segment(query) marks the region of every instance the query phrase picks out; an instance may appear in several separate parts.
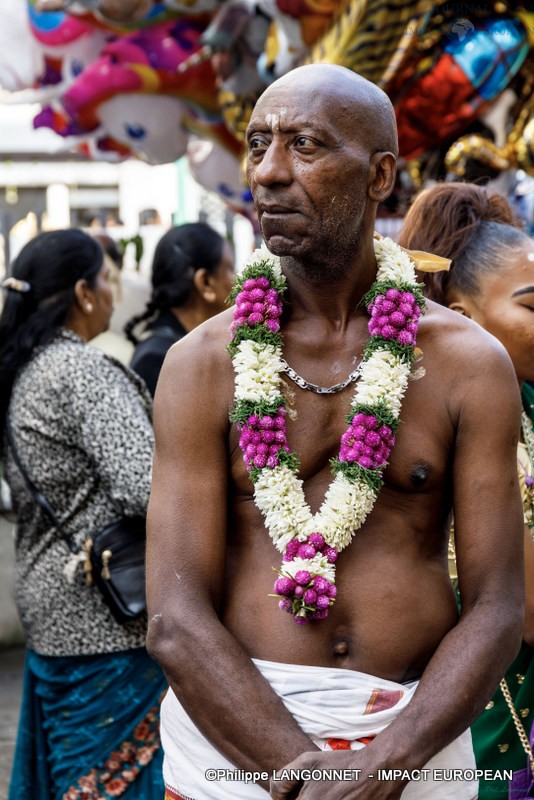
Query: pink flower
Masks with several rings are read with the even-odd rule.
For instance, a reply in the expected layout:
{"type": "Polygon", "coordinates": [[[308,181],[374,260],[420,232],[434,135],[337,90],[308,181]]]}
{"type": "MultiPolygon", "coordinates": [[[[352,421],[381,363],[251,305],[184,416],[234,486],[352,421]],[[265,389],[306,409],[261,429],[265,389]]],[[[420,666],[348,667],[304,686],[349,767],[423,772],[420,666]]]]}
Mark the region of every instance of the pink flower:
{"type": "Polygon", "coordinates": [[[279,298],[277,290],[270,288],[265,294],[265,302],[269,305],[273,305],[277,306],[279,302],[279,298]]]}
{"type": "Polygon", "coordinates": [[[296,583],[303,586],[307,585],[311,581],[311,577],[310,573],[306,570],[299,570],[295,575],[295,579],[296,583]]]}
{"type": "Polygon", "coordinates": [[[327,579],[321,576],[316,576],[313,581],[313,587],[318,594],[321,595],[325,594],[328,590],[330,583],[327,579]]]}
{"type": "Polygon", "coordinates": [[[253,307],[251,303],[247,301],[237,304],[237,311],[239,312],[239,316],[243,316],[245,319],[253,309],[253,307]]]}
{"type": "Polygon", "coordinates": [[[406,323],[406,316],[398,311],[394,311],[390,316],[390,323],[397,328],[402,328],[406,323]]]}
{"type": "Polygon", "coordinates": [[[328,546],[324,549],[323,553],[326,557],[329,563],[335,563],[337,559],[338,555],[338,552],[333,548],[328,546]]]}
{"type": "Polygon", "coordinates": [[[276,580],[274,587],[274,593],[281,595],[288,596],[292,594],[295,588],[296,584],[294,580],[288,577],[281,577],[276,580]]]}
{"type": "Polygon", "coordinates": [[[311,605],[315,604],[316,600],[317,600],[318,596],[315,590],[311,589],[308,589],[305,593],[303,597],[304,601],[307,605],[311,605]]]}
{"type": "Polygon", "coordinates": [[[310,534],[308,538],[308,543],[314,546],[318,550],[322,550],[325,545],[325,541],[323,536],[319,532],[315,532],[310,534]]]}
{"type": "Polygon", "coordinates": [[[253,303],[262,302],[264,301],[265,293],[263,289],[258,287],[250,290],[250,299],[253,303]]]}
{"type": "Polygon", "coordinates": [[[316,605],[319,610],[321,610],[329,608],[331,600],[330,599],[327,595],[319,595],[316,601],[316,605]]]}
{"type": "Polygon", "coordinates": [[[267,306],[267,316],[271,318],[278,318],[280,315],[280,310],[278,306],[272,304],[267,306]]]}
{"type": "Polygon", "coordinates": [[[411,346],[414,342],[414,335],[407,330],[400,330],[397,338],[400,344],[411,346]]]}
{"type": "MultiPolygon", "coordinates": [[[[380,334],[383,338],[390,339],[395,338],[396,334],[396,331],[394,327],[388,324],[383,326],[381,331],[380,334]]],[[[250,322],[250,317],[249,320],[250,322]]]]}
{"type": "Polygon", "coordinates": [[[290,561],[294,559],[299,549],[300,545],[299,541],[296,539],[292,539],[288,544],[286,548],[284,560],[290,561]]]}

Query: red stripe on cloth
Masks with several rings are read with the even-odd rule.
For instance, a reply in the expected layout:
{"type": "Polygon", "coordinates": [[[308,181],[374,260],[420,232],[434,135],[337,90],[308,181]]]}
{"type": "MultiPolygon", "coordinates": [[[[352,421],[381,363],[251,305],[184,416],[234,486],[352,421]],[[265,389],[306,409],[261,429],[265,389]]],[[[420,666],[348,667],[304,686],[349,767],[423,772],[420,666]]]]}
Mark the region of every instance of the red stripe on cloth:
{"type": "Polygon", "coordinates": [[[336,751],[341,750],[351,750],[351,745],[350,741],[345,739],[329,738],[326,743],[331,747],[331,749],[336,751]]]}
{"type": "Polygon", "coordinates": [[[404,693],[402,690],[398,690],[392,691],[380,689],[374,689],[364,712],[365,715],[375,713],[392,708],[397,705],[402,698],[404,693]]]}
{"type": "Polygon", "coordinates": [[[194,800],[191,797],[182,795],[175,789],[165,784],[165,791],[164,800],[194,800]]]}
{"type": "Polygon", "coordinates": [[[372,735],[368,737],[362,737],[356,740],[357,741],[363,743],[361,744],[367,745],[373,741],[376,735],[372,735]]]}

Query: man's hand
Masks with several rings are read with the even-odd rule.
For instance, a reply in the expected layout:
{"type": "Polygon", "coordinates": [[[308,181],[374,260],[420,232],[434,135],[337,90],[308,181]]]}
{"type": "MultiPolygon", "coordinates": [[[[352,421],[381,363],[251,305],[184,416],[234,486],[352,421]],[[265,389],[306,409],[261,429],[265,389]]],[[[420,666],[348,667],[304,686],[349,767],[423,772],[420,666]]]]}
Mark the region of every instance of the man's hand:
{"type": "Polygon", "coordinates": [[[273,800],[341,800],[399,800],[408,781],[378,780],[379,770],[391,768],[390,764],[385,763],[380,750],[375,746],[358,751],[334,752],[330,751],[306,752],[279,771],[280,780],[272,779],[270,783],[270,793],[273,800]],[[291,772],[295,773],[295,777],[289,776],[291,772]]]}

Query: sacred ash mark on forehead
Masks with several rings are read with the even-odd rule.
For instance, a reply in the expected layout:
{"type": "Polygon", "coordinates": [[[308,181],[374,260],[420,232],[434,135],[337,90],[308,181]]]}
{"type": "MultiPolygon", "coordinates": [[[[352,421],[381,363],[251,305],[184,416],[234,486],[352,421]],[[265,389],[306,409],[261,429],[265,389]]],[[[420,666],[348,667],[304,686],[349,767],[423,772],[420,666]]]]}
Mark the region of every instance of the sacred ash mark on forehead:
{"type": "Polygon", "coordinates": [[[265,115],[265,121],[266,125],[270,128],[272,132],[280,128],[282,121],[283,117],[288,109],[282,106],[278,112],[272,112],[265,115]]]}

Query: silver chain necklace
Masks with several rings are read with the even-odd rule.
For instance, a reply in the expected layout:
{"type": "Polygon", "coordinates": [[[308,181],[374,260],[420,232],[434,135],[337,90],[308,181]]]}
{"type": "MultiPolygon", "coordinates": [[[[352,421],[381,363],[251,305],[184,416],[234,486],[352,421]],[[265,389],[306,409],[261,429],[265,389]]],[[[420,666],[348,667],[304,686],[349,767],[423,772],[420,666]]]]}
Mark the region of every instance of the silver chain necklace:
{"type": "Polygon", "coordinates": [[[282,359],[284,370],[288,377],[301,388],[319,394],[334,394],[339,392],[346,388],[350,383],[358,380],[361,374],[362,363],[345,379],[345,380],[330,387],[322,387],[311,383],[307,381],[288,365],[286,361],[282,359]]]}

